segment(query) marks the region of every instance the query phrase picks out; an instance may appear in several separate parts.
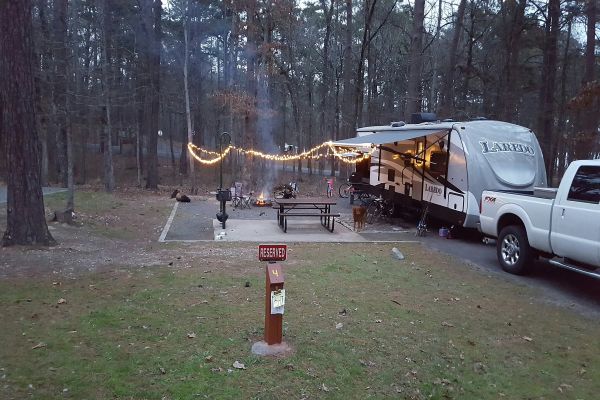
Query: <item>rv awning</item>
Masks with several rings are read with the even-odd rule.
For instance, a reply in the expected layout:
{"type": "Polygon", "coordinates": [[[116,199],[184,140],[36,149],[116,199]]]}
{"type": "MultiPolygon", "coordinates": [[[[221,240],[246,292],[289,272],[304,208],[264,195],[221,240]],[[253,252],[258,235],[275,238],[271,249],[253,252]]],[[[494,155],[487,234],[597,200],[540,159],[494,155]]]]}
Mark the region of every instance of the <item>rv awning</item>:
{"type": "Polygon", "coordinates": [[[371,134],[361,136],[337,141],[332,143],[335,146],[350,147],[376,145],[404,141],[426,136],[433,134],[444,134],[448,132],[447,128],[440,130],[439,128],[434,130],[428,130],[422,129],[391,132],[375,132],[371,134]]]}

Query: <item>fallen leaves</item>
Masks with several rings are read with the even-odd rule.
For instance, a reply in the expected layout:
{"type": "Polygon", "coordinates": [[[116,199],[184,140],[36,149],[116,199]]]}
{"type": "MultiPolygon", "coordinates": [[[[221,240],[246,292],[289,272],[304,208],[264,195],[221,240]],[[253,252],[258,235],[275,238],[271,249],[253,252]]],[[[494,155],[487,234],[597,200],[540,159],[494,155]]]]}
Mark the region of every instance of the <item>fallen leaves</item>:
{"type": "Polygon", "coordinates": [[[369,360],[364,360],[360,359],[359,361],[362,366],[367,367],[373,367],[377,365],[373,362],[369,360]]]}
{"type": "Polygon", "coordinates": [[[573,386],[569,384],[563,383],[558,387],[558,391],[561,393],[564,393],[565,391],[573,389],[573,386]]]}
{"type": "Polygon", "coordinates": [[[245,370],[246,368],[244,364],[236,360],[233,364],[233,367],[237,369],[241,369],[245,370]]]}
{"type": "Polygon", "coordinates": [[[487,369],[487,366],[484,364],[480,362],[477,362],[473,364],[473,369],[475,373],[482,374],[486,373],[487,369]]]}

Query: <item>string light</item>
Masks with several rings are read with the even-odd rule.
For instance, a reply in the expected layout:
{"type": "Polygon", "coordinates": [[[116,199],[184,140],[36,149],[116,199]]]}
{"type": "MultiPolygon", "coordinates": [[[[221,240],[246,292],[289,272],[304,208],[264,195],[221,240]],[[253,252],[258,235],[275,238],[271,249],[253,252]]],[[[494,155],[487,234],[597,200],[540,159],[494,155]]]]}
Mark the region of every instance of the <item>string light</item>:
{"type": "Polygon", "coordinates": [[[220,153],[204,149],[195,145],[192,143],[188,143],[188,150],[194,159],[203,164],[210,165],[217,163],[228,155],[233,149],[240,153],[249,155],[272,161],[293,161],[301,159],[309,159],[318,160],[322,158],[327,158],[332,156],[343,162],[350,164],[355,164],[370,158],[374,148],[370,152],[366,152],[357,157],[348,155],[349,149],[344,153],[338,151],[332,141],[327,141],[308,150],[306,150],[299,154],[289,155],[268,154],[252,149],[245,149],[230,145],[224,150],[222,156],[220,153]],[[211,158],[203,158],[196,153],[204,153],[214,157],[211,158]],[[318,153],[323,149],[327,150],[327,154],[318,153]]]}
{"type": "Polygon", "coordinates": [[[222,154],[217,153],[213,152],[200,148],[192,143],[188,143],[188,150],[194,159],[201,163],[206,165],[210,165],[214,164],[218,162],[222,159],[226,157],[233,147],[234,146],[229,146],[224,150],[222,154]],[[196,150],[210,154],[216,154],[215,158],[209,159],[204,159],[196,154],[196,150]]]}

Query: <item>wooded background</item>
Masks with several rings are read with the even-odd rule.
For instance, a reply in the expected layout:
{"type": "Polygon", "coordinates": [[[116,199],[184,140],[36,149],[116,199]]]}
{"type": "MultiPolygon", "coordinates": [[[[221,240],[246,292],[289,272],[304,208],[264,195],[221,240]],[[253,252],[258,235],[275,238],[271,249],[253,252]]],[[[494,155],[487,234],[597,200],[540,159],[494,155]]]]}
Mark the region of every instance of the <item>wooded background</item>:
{"type": "MultiPolygon", "coordinates": [[[[226,130],[238,146],[279,153],[285,142],[306,150],[324,141],[355,136],[355,127],[410,119],[411,112],[433,111],[442,119],[466,120],[476,117],[504,120],[529,127],[536,132],[545,156],[549,178],[560,176],[570,160],[600,156],[598,125],[600,116],[597,52],[597,1],[521,0],[411,0],[321,0],[317,1],[265,0],[216,1],[204,0],[33,0],[33,23],[36,121],[41,140],[42,182],[67,185],[71,166],[76,183],[83,184],[93,176],[101,176],[107,190],[114,189],[113,145],[139,153],[140,183],[154,189],[159,183],[158,130],[170,146],[167,156],[183,176],[192,168],[185,145],[188,141],[215,150],[218,134],[226,130]],[[87,162],[96,153],[102,152],[103,167],[87,162]]],[[[309,165],[310,171],[324,166],[309,165]]]]}

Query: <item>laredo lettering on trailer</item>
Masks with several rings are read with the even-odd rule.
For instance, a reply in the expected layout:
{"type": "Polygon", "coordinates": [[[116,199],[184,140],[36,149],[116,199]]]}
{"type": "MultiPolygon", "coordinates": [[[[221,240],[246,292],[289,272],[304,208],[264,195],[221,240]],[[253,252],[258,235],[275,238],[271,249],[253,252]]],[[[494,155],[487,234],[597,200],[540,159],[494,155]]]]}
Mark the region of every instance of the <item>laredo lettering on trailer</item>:
{"type": "Polygon", "coordinates": [[[270,244],[266,245],[259,245],[259,261],[285,261],[287,257],[287,245],[283,244],[270,244]]]}
{"type": "Polygon", "coordinates": [[[520,153],[531,156],[534,156],[535,154],[534,148],[532,146],[520,143],[506,142],[497,142],[479,141],[480,145],[482,146],[483,154],[491,153],[504,152],[511,152],[520,153]]]}
{"type": "Polygon", "coordinates": [[[443,193],[443,189],[441,187],[437,186],[430,185],[427,183],[425,183],[425,191],[429,192],[433,194],[440,195],[443,193]]]}

